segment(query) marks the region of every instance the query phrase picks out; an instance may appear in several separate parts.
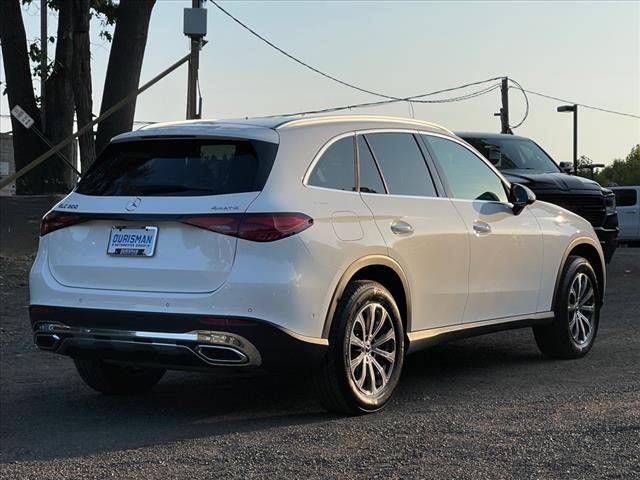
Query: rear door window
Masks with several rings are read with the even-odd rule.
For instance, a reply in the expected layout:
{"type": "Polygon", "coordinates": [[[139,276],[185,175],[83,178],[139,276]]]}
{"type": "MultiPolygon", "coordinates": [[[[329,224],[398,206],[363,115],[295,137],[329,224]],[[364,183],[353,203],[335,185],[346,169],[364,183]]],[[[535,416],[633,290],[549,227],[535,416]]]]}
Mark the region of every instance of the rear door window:
{"type": "Polygon", "coordinates": [[[616,199],[616,204],[618,207],[635,206],[637,201],[637,191],[633,189],[615,189],[614,192],[616,199]]]}
{"type": "Polygon", "coordinates": [[[366,139],[380,168],[387,187],[390,194],[416,196],[437,196],[434,185],[425,160],[413,135],[409,133],[390,132],[388,133],[379,133],[365,134],[366,139]]]}
{"type": "Polygon", "coordinates": [[[367,144],[363,136],[361,134],[358,138],[358,151],[360,180],[359,183],[361,192],[366,193],[370,193],[385,194],[385,189],[384,184],[375,161],[367,144]]]}
{"type": "Polygon", "coordinates": [[[252,140],[213,140],[163,139],[159,140],[141,140],[111,144],[83,177],[76,190],[80,194],[104,196],[188,196],[217,195],[261,191],[268,177],[277,152],[277,144],[252,140]]]}
{"type": "Polygon", "coordinates": [[[355,162],[354,139],[353,135],[336,141],[327,148],[315,165],[308,179],[307,184],[312,186],[349,191],[355,191],[355,162]]]}

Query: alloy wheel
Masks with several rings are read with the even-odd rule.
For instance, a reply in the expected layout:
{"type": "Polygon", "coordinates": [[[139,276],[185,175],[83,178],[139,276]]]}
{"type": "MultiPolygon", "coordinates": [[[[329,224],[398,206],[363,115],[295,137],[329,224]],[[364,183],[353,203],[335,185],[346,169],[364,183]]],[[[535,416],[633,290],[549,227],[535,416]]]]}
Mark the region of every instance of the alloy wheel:
{"type": "Polygon", "coordinates": [[[378,396],[387,385],[395,367],[396,353],[396,331],[392,320],[387,310],[380,303],[367,303],[357,314],[351,328],[347,357],[351,377],[357,389],[362,393],[369,396],[378,396]]]}
{"type": "Polygon", "coordinates": [[[568,301],[569,327],[571,335],[575,343],[580,346],[584,345],[591,341],[594,333],[594,318],[596,306],[594,289],[590,278],[584,273],[578,273],[571,284],[568,301]]]}

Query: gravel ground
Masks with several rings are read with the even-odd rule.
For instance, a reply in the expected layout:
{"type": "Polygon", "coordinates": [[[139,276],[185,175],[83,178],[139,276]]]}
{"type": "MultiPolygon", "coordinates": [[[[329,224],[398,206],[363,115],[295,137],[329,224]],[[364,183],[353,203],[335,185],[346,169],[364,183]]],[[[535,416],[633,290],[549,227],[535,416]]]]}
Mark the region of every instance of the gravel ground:
{"type": "Polygon", "coordinates": [[[238,377],[170,372],[150,395],[139,397],[109,397],[94,393],[80,381],[69,359],[37,351],[32,345],[26,309],[29,256],[0,258],[1,342],[0,383],[0,479],[65,478],[337,478],[553,478],[640,478],[640,249],[620,249],[610,267],[607,300],[596,345],[585,359],[573,361],[547,361],[539,354],[529,329],[493,334],[443,345],[410,357],[396,394],[384,412],[355,419],[328,415],[318,407],[304,377],[260,375],[238,377]]]}

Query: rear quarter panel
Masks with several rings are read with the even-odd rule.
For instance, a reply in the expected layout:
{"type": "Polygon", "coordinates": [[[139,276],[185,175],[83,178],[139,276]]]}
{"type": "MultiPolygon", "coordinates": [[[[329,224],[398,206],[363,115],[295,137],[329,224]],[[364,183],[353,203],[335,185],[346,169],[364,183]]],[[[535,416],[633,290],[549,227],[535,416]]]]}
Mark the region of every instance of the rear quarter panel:
{"type": "Polygon", "coordinates": [[[321,331],[336,288],[340,279],[349,266],[361,258],[372,255],[388,255],[388,250],[371,212],[358,193],[304,186],[303,179],[307,170],[324,145],[334,137],[353,130],[344,126],[320,125],[316,127],[294,128],[280,130],[280,145],[274,166],[264,189],[249,208],[249,212],[273,211],[301,212],[313,218],[314,225],[298,235],[310,255],[307,262],[314,267],[299,270],[313,277],[313,282],[301,277],[295,285],[295,295],[301,295],[308,308],[306,316],[309,322],[315,322],[321,331]],[[362,232],[357,235],[348,235],[343,232],[362,232]]]}

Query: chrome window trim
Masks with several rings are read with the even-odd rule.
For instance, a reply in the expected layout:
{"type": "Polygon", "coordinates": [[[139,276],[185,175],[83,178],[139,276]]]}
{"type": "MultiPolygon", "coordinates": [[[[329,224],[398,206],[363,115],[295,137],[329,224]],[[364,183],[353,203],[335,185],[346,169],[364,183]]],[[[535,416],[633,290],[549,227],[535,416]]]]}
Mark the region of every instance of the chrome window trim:
{"type": "MultiPolygon", "coordinates": [[[[390,193],[381,167],[378,165],[381,177],[387,193],[377,193],[357,192],[363,195],[374,195],[381,196],[383,195],[396,198],[404,198],[408,199],[412,198],[423,199],[440,199],[445,198],[449,201],[449,197],[442,197],[438,195],[438,191],[433,178],[434,173],[430,169],[428,164],[425,158],[425,166],[430,177],[434,187],[435,195],[431,196],[414,195],[394,194],[390,193]]],[[[413,135],[425,133],[424,131],[404,128],[400,129],[388,128],[372,128],[355,131],[357,145],[357,136],[362,135],[380,133],[405,133],[413,135]]],[[[374,161],[378,164],[378,161],[372,148],[370,153],[374,156],[374,161]]],[[[422,156],[425,157],[419,145],[416,145],[422,156]]],[[[445,135],[442,135],[443,138],[450,138],[445,135]]]]}
{"type": "MultiPolygon", "coordinates": [[[[353,137],[357,137],[357,135],[363,135],[373,133],[398,133],[421,134],[427,133],[426,131],[417,129],[397,128],[371,128],[367,129],[361,129],[342,133],[330,138],[317,152],[303,175],[302,182],[305,187],[314,188],[322,188],[320,189],[342,192],[348,192],[348,191],[324,187],[320,187],[308,184],[308,181],[311,174],[317,163],[328,148],[338,141],[349,136],[353,137]]],[[[436,197],[410,196],[405,197],[432,198],[436,197]]],[[[440,135],[444,138],[453,138],[446,135],[440,135]]],[[[427,168],[431,176],[432,174],[428,168],[427,168]]],[[[355,194],[360,192],[351,192],[355,194]]],[[[392,194],[386,193],[387,196],[392,194]]],[[[355,143],[356,138],[354,138],[355,143]]]]}
{"type": "MultiPolygon", "coordinates": [[[[319,150],[316,154],[307,168],[303,177],[302,182],[305,187],[318,188],[326,190],[336,191],[341,192],[349,192],[349,191],[331,188],[308,185],[308,181],[310,176],[316,165],[323,155],[333,144],[342,139],[349,137],[354,137],[355,142],[355,134],[352,130],[351,132],[342,133],[329,139],[319,150]]],[[[355,151],[354,153],[354,169],[355,167],[355,151]]],[[[350,192],[353,193],[358,193],[356,192],[350,192]]]]}
{"type": "Polygon", "coordinates": [[[357,192],[361,194],[366,192],[361,191],[361,187],[360,178],[361,170],[360,153],[361,149],[358,141],[360,137],[365,144],[367,149],[373,160],[374,165],[383,185],[384,192],[379,193],[375,193],[367,192],[365,193],[376,195],[389,195],[389,189],[386,180],[383,175],[382,170],[378,161],[373,152],[369,143],[364,135],[359,136],[356,132],[355,142],[356,152],[356,160],[358,176],[357,192]]]}

